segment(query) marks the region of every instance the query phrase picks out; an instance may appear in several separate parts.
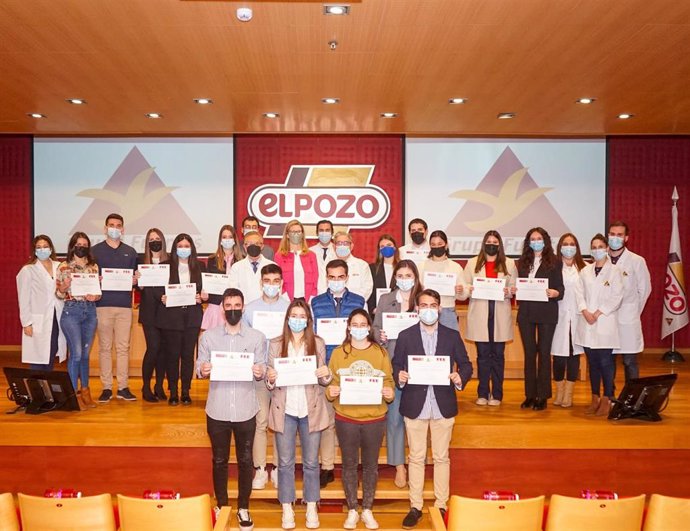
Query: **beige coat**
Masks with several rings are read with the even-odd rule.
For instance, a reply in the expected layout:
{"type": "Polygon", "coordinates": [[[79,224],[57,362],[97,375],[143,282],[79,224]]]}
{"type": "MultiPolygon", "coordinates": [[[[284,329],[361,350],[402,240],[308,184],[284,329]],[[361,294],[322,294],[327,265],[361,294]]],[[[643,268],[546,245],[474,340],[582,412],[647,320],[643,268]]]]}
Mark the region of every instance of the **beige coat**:
{"type": "MultiPolygon", "coordinates": [[[[326,399],[324,393],[324,387],[332,380],[332,376],[319,379],[320,385],[306,385],[305,389],[307,398],[309,431],[312,432],[324,430],[329,425],[329,419],[326,399]]],[[[287,389],[283,387],[271,387],[267,382],[267,385],[271,391],[271,400],[268,418],[268,427],[276,433],[282,433],[284,429],[285,407],[287,396],[287,389]]],[[[280,357],[282,346],[282,336],[271,340],[269,346],[269,354],[268,363],[269,367],[274,367],[274,358],[280,357]]],[[[316,337],[316,353],[304,353],[308,355],[316,354],[318,368],[325,364],[326,350],[324,341],[320,337],[316,337]]]]}
{"type": "MultiPolygon", "coordinates": [[[[470,299],[467,318],[467,328],[464,339],[480,342],[488,342],[488,309],[489,305],[487,300],[470,299]]],[[[513,326],[511,308],[511,297],[495,304],[494,329],[494,342],[505,342],[513,339],[513,326]]],[[[466,286],[472,286],[474,277],[486,277],[484,266],[479,272],[475,272],[477,256],[469,260],[464,270],[464,281],[466,286]]],[[[514,287],[518,275],[514,260],[506,257],[506,267],[509,274],[498,273],[499,278],[506,277],[506,287],[514,287]]]]}

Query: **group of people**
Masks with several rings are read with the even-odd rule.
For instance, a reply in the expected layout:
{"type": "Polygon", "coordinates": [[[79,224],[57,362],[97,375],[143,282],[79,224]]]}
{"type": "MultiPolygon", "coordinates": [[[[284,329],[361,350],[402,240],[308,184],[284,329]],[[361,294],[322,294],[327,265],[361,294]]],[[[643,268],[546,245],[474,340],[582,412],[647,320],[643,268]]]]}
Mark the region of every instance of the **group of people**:
{"type": "Polygon", "coordinates": [[[587,414],[604,416],[609,410],[615,372],[614,352],[622,354],[627,380],[638,376],[637,354],[643,350],[640,316],[652,288],[645,260],[627,249],[628,226],[618,220],[590,240],[591,265],[584,262],[579,242],[572,233],[561,235],[555,250],[550,236],[541,226],[528,230],[518,262],[506,256],[501,235],[493,229],[484,235],[479,253],[463,267],[449,258],[448,238],[442,230],[429,231],[426,221],[416,218],[407,225],[411,243],[400,248],[391,234],[380,235],[373,264],[353,255],[354,241],[348,232],[335,232],[332,222],[323,219],[316,226],[318,242],[309,248],[304,227],[297,219],[287,223],[277,251],[265,246],[256,218],[246,217],[237,233],[231,224],[220,227],[216,253],[201,261],[191,235],[177,234],[168,250],[163,232],[155,227],[147,232],[143,256],[121,241],[125,222],[119,214],[110,214],[104,222],[105,241],[93,246],[82,231],[71,236],[65,261],[58,263],[52,241],[45,234],[33,238],[34,255],[17,276],[21,322],[23,327],[23,360],[47,371],[69,351],[67,369],[83,408],[96,406],[89,389],[89,351],[97,329],[102,392],[97,401],[105,403],[113,397],[112,350],[116,347],[118,399],[136,400],[128,386],[129,339],[132,316],[132,292],[103,290],[101,294],[71,295],[72,274],[99,274],[105,268],[132,269],[132,287],[140,292],[139,316],[147,346],[142,365],[144,401],[189,405],[192,378],[209,378],[213,351],[244,352],[253,357],[253,381],[210,381],[206,405],[207,429],[212,446],[214,491],[219,506],[228,504],[227,484],[230,440],[235,437],[238,466],[238,523],[243,530],[253,527],[248,503],[252,489],[264,489],[270,478],[277,486],[284,529],[294,529],[296,438],[300,440],[307,528],[317,528],[320,490],[333,481],[337,435],[342,459],[342,480],[349,511],[343,527],[354,530],[360,519],[369,530],[379,527],[372,512],[378,475],[378,455],[385,432],[387,463],[396,467],[395,485],[409,488],[410,510],[402,522],[403,529],[413,529],[421,518],[427,439],[431,435],[435,505],[444,510],[449,496],[449,449],[457,406],[456,392],[465,388],[473,373],[460,332],[455,302],[469,299],[465,337],[477,346],[478,406],[498,406],[502,402],[506,342],[513,340],[512,303],[519,289],[519,279],[545,279],[546,302],[521,300],[516,320],[524,348],[525,408],[543,411],[552,395],[552,357],[556,394],[552,404],[570,408],[582,352],[588,357],[592,398],[587,414]],[[138,287],[138,264],[169,264],[169,284],[196,284],[195,305],[168,307],[165,286],[138,287]],[[340,404],[341,379],[352,375],[383,378],[380,403],[362,405],[340,404]],[[421,385],[410,382],[408,356],[448,356],[447,385],[421,385]],[[316,384],[279,386],[275,359],[316,356],[316,384]],[[502,301],[471,297],[478,279],[505,279],[502,301]],[[281,312],[282,333],[269,338],[255,325],[255,313],[281,312]],[[415,313],[417,323],[389,338],[383,319],[388,314],[415,313]],[[345,318],[343,340],[326,343],[319,335],[319,321],[345,318]],[[222,295],[204,292],[201,272],[227,274],[229,287],[222,295]],[[455,287],[442,295],[425,286],[428,273],[451,275],[455,287]],[[268,429],[275,434],[273,471],[267,469],[268,429]],[[358,512],[358,465],[362,461],[362,511],[358,512]]]}

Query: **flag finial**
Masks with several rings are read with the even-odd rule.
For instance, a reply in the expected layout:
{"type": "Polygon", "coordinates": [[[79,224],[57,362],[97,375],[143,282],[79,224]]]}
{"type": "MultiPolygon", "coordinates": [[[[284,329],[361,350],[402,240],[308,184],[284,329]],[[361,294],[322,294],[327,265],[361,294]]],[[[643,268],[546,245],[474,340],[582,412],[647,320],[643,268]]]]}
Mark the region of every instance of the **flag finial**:
{"type": "Polygon", "coordinates": [[[679,196],[677,191],[677,187],[675,185],[674,188],[672,196],[672,200],[674,203],[678,201],[679,200],[679,196]]]}

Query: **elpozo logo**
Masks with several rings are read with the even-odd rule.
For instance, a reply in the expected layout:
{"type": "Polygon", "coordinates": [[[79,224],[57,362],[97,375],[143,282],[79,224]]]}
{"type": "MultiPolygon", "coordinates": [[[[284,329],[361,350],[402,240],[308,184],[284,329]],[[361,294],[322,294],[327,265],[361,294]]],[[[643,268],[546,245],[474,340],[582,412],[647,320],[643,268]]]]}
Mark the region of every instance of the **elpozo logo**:
{"type": "MultiPolygon", "coordinates": [[[[384,190],[370,182],[376,165],[292,165],[284,183],[263,185],[253,191],[248,200],[248,212],[257,218],[266,229],[265,236],[271,238],[281,238],[285,224],[293,219],[297,219],[308,227],[315,227],[316,223],[323,219],[330,220],[334,226],[348,230],[352,228],[374,228],[384,224],[390,213],[390,199],[384,190]]],[[[315,237],[314,230],[308,232],[308,236],[315,237]]]]}

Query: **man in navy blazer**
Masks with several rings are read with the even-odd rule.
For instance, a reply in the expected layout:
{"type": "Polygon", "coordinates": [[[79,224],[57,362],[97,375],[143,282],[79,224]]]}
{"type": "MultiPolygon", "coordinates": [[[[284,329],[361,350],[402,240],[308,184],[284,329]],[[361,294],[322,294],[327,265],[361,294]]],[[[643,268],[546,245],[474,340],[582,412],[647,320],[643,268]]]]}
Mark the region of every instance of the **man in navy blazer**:
{"type": "Polygon", "coordinates": [[[416,296],[416,307],[420,317],[420,323],[401,332],[397,339],[393,360],[394,378],[397,386],[402,390],[400,412],[404,418],[409,450],[409,492],[411,508],[401,524],[404,529],[413,529],[422,517],[425,464],[427,450],[427,434],[430,430],[434,467],[434,482],[435,506],[445,511],[449,495],[450,464],[449,449],[457,408],[456,390],[462,390],[471,378],[473,369],[462,340],[458,332],[442,325],[438,321],[441,302],[439,292],[426,288],[416,296]],[[448,385],[415,385],[408,371],[408,356],[449,356],[448,385]]]}

